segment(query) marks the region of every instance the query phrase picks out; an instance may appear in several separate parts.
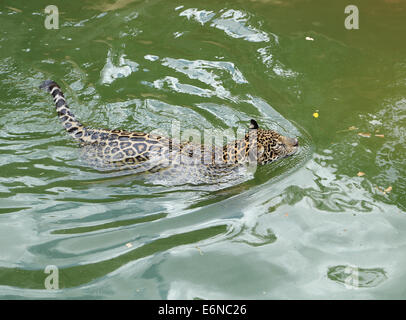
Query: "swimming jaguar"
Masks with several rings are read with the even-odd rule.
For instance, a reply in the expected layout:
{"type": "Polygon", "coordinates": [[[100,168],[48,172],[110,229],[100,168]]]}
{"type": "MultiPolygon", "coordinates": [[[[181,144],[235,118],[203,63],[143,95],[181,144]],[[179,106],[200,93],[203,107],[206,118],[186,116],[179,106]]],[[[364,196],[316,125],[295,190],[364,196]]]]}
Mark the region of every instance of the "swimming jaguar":
{"type": "Polygon", "coordinates": [[[52,95],[59,118],[68,134],[80,143],[82,154],[91,165],[100,169],[131,169],[137,172],[159,174],[162,178],[175,177],[185,182],[198,183],[210,182],[220,177],[229,175],[247,164],[262,165],[293,154],[298,150],[298,139],[284,136],[274,131],[260,128],[255,120],[251,120],[248,131],[243,138],[229,143],[223,146],[207,145],[188,142],[181,142],[158,134],[120,130],[95,129],[84,126],[76,118],[68,106],[60,86],[52,80],[46,80],[39,86],[52,95]]]}

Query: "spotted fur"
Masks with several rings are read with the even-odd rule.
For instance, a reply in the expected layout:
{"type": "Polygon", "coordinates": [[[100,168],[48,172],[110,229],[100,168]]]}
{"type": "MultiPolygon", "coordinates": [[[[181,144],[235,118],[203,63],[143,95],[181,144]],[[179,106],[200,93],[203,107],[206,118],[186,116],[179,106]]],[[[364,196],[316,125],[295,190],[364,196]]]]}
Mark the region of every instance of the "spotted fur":
{"type": "Polygon", "coordinates": [[[274,131],[261,129],[255,120],[251,120],[249,129],[244,138],[227,144],[222,147],[201,145],[189,142],[180,142],[155,134],[149,134],[142,132],[131,132],[123,130],[113,130],[88,128],[79,122],[69,108],[59,85],[53,81],[49,80],[43,82],[40,88],[48,91],[53,97],[57,113],[62,125],[70,136],[80,142],[84,156],[95,167],[112,169],[132,169],[137,171],[154,173],[159,172],[165,176],[182,173],[192,177],[196,175],[204,175],[214,179],[245,163],[265,164],[275,160],[295,153],[298,147],[298,142],[296,138],[289,138],[281,135],[274,131]]]}

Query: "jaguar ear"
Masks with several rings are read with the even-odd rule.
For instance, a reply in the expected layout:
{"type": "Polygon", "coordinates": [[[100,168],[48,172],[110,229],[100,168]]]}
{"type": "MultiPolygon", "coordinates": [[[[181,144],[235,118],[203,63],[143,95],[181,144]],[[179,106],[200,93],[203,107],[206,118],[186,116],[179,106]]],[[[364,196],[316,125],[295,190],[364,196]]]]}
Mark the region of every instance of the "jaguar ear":
{"type": "Polygon", "coordinates": [[[252,120],[251,118],[250,123],[249,129],[258,129],[259,127],[257,123],[253,118],[252,120]]]}

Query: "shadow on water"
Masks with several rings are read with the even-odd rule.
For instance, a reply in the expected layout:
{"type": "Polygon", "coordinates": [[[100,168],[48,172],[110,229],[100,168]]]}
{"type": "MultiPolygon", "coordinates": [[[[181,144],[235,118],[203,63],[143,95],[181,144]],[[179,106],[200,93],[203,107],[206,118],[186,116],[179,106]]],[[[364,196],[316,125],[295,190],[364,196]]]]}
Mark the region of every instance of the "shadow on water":
{"type": "Polygon", "coordinates": [[[55,230],[50,233],[54,234],[73,234],[86,233],[95,231],[99,230],[103,230],[125,226],[135,225],[136,224],[155,221],[156,220],[164,218],[167,216],[167,213],[163,213],[159,214],[154,214],[139,218],[122,220],[113,222],[96,225],[85,227],[79,227],[67,229],[63,229],[55,230]]]}
{"type": "MultiPolygon", "coordinates": [[[[106,260],[94,263],[90,263],[69,267],[59,268],[59,288],[69,288],[83,285],[102,277],[130,262],[150,256],[179,246],[193,244],[226,233],[227,229],[227,225],[219,225],[198,230],[182,233],[159,239],[143,245],[119,256],[106,260]]],[[[8,268],[0,267],[0,285],[15,286],[15,287],[35,289],[44,289],[44,282],[46,275],[43,270],[31,270],[16,268],[8,268]]]]}

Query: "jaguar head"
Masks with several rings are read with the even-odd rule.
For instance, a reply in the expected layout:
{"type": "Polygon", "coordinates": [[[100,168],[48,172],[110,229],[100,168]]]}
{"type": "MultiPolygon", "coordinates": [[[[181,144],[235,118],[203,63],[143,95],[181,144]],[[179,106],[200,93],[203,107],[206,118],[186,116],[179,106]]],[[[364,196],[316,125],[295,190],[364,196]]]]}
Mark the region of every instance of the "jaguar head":
{"type": "Polygon", "coordinates": [[[254,137],[254,140],[256,135],[257,149],[257,159],[258,164],[264,164],[292,155],[297,152],[298,148],[298,139],[284,136],[272,130],[267,130],[259,128],[258,123],[254,120],[250,120],[250,130],[249,135],[254,137]]]}

